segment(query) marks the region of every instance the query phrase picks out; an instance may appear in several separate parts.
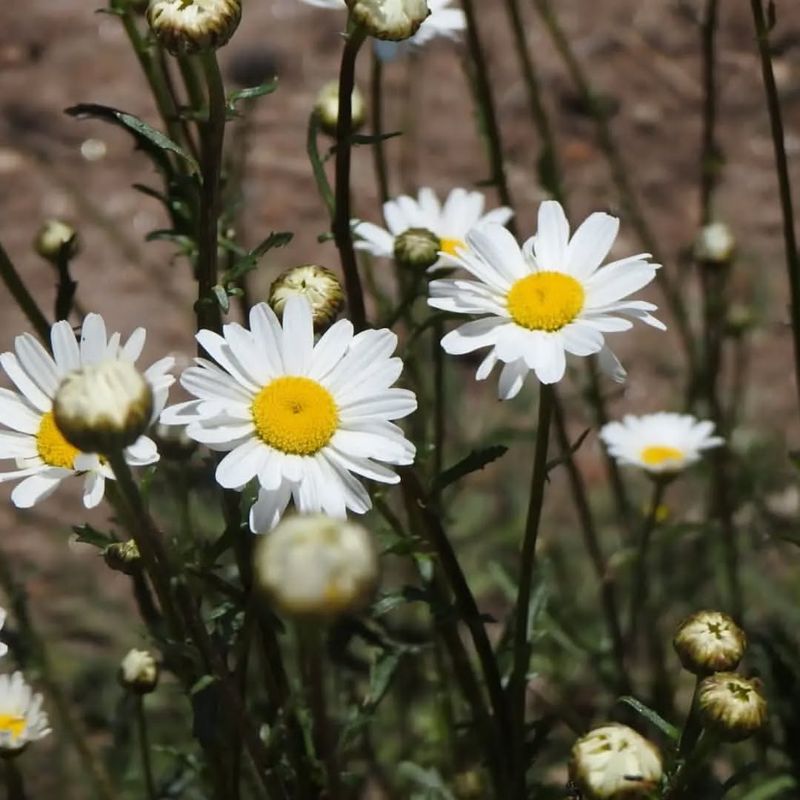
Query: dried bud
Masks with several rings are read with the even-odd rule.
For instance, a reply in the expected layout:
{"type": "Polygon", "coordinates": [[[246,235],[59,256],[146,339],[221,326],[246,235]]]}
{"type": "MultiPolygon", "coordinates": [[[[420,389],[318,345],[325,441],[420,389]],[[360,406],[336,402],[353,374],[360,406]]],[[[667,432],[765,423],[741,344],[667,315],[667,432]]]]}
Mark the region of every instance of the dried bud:
{"type": "Polygon", "coordinates": [[[697,262],[709,266],[724,266],[731,263],[735,252],[735,240],[731,231],[725,223],[719,222],[713,222],[703,227],[696,238],[694,246],[694,256],[697,262]]]}
{"type": "Polygon", "coordinates": [[[45,222],[39,230],[34,240],[34,247],[37,253],[47,260],[56,264],[61,257],[62,251],[67,259],[73,258],[79,250],[79,241],[76,231],[66,223],[56,219],[52,219],[45,222]]]}
{"type": "Polygon", "coordinates": [[[703,726],[713,731],[725,741],[734,742],[744,740],[759,730],[765,724],[767,713],[767,704],[762,692],[761,682],[756,679],[750,680],[731,672],[719,672],[704,679],[700,684],[698,690],[698,709],[703,726]]]}
{"type": "Polygon", "coordinates": [[[624,725],[613,723],[594,729],[577,741],[572,750],[569,774],[587,800],[642,800],[649,798],[661,779],[663,770],[660,754],[655,746],[632,729],[624,725]]]}
{"type": "Polygon", "coordinates": [[[715,672],[730,671],[737,667],[745,651],[747,643],[745,634],[728,615],[717,611],[701,611],[690,616],[681,623],[673,641],[673,645],[685,669],[697,675],[704,675],[715,672]]]}
{"type": "Polygon", "coordinates": [[[103,557],[108,567],[113,570],[128,575],[133,575],[138,573],[141,569],[142,562],[140,553],[137,544],[133,539],[123,542],[116,542],[106,547],[103,551],[103,557]]]}
{"type": "Polygon", "coordinates": [[[441,240],[429,230],[424,228],[410,228],[396,237],[394,243],[394,256],[399,265],[406,268],[423,270],[432,266],[439,260],[439,252],[442,248],[441,240]]]}
{"type": "Polygon", "coordinates": [[[407,39],[414,35],[430,13],[426,0],[346,0],[353,22],[364,27],[369,35],[379,39],[398,41],[407,39]]]}
{"type": "Polygon", "coordinates": [[[107,361],[96,364],[91,364],[70,373],[64,378],[55,395],[53,409],[56,426],[68,442],[83,452],[106,454],[120,450],[134,443],[149,425],[153,406],[153,393],[148,383],[132,364],[126,361],[107,361]]]}
{"type": "Polygon", "coordinates": [[[242,11],[241,0],[151,0],[147,12],[147,19],[151,29],[163,47],[174,55],[192,54],[206,50],[215,50],[222,47],[228,42],[239,25],[242,11]]]}
{"type": "Polygon", "coordinates": [[[278,317],[282,317],[284,306],[289,297],[295,295],[304,296],[311,305],[314,324],[317,330],[324,330],[336,319],[344,304],[344,292],[340,281],[330,269],[316,265],[303,265],[286,270],[271,285],[268,300],[269,304],[278,317]]]}
{"type": "Polygon", "coordinates": [[[360,525],[320,515],[296,515],[284,519],[273,531],[261,538],[255,553],[255,574],[259,585],[282,613],[299,618],[323,619],[358,610],[368,602],[378,578],[378,562],[370,533],[360,525]]]}
{"type": "Polygon", "coordinates": [[[153,656],[147,651],[131,649],[121,662],[118,674],[119,683],[127,690],[142,695],[154,692],[158,682],[160,671],[158,664],[153,656]]]}
{"type": "MultiPolygon", "coordinates": [[[[337,128],[339,112],[339,88],[338,81],[332,81],[324,85],[318,94],[315,103],[314,110],[322,130],[330,136],[335,137],[337,133],[337,128]]],[[[366,105],[362,94],[358,87],[354,86],[351,99],[352,130],[357,131],[366,123],[366,105]]]]}

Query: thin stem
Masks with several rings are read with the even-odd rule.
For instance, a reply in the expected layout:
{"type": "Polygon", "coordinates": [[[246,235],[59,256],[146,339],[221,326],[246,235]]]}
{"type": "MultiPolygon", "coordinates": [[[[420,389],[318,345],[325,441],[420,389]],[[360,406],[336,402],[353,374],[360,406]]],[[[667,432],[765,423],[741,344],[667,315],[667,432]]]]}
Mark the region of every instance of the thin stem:
{"type": "Polygon", "coordinates": [[[147,793],[148,800],[157,800],[158,796],[153,774],[149,741],[146,715],[144,705],[144,696],[138,695],[135,699],[136,713],[139,736],[141,758],[147,793]]]}
{"type": "Polygon", "coordinates": [[[23,777],[18,765],[16,756],[3,758],[5,770],[5,779],[7,795],[7,800],[26,800],[27,796],[25,790],[23,777]]]}
{"type": "Polygon", "coordinates": [[[701,222],[704,226],[712,220],[712,199],[719,173],[720,155],[716,139],[717,102],[716,79],[716,35],[718,24],[718,0],[707,0],[701,30],[701,38],[703,58],[703,75],[704,97],[703,124],[700,172],[701,179],[700,184],[701,222]]]}
{"type": "Polygon", "coordinates": [[[800,255],[794,225],[794,215],[792,193],[786,150],[781,107],[772,65],[769,40],[769,29],[761,0],[751,0],[751,4],[756,32],[774,147],[782,212],[787,268],[790,288],[791,302],[792,332],[794,344],[796,388],[800,396],[800,255]]]}
{"type": "Polygon", "coordinates": [[[373,48],[370,81],[371,106],[372,114],[372,132],[374,139],[373,151],[374,167],[381,203],[387,202],[390,196],[388,172],[385,142],[382,137],[384,129],[383,86],[383,62],[373,48]]]}
{"type": "Polygon", "coordinates": [[[34,299],[24,284],[4,248],[0,244],[0,276],[6,288],[30,323],[37,335],[47,347],[50,343],[50,324],[34,299]]]}
{"type": "Polygon", "coordinates": [[[513,666],[509,686],[509,698],[511,713],[512,731],[513,763],[515,772],[514,797],[524,797],[525,764],[524,759],[525,716],[527,676],[531,653],[529,634],[530,603],[535,557],[547,477],[547,457],[550,426],[554,403],[554,393],[551,385],[540,384],[538,421],[536,432],[536,442],[527,517],[522,545],[520,575],[516,605],[516,614],[513,645],[513,666]]]}
{"type": "Polygon", "coordinates": [[[348,33],[343,51],[339,79],[339,114],[337,124],[337,140],[335,170],[335,212],[332,226],[344,277],[350,317],[356,330],[362,330],[366,325],[366,314],[362,287],[357,264],[351,228],[351,205],[350,188],[352,145],[352,95],[355,79],[355,66],[358,52],[366,37],[365,31],[358,27],[348,33]]]}
{"type": "Polygon", "coordinates": [[[700,684],[704,676],[701,675],[696,678],[690,709],[688,714],[679,740],[678,753],[679,757],[685,759],[694,748],[702,731],[702,725],[698,713],[697,703],[700,684]]]}
{"type": "Polygon", "coordinates": [[[319,127],[319,119],[316,111],[312,111],[309,120],[307,131],[307,152],[311,165],[318,191],[327,208],[329,215],[334,218],[336,203],[325,169],[324,163],[320,155],[318,143],[319,127]]]}
{"type": "Polygon", "coordinates": [[[690,785],[719,744],[719,740],[708,731],[703,731],[697,740],[694,746],[680,766],[663,796],[665,800],[694,800],[697,796],[695,788],[690,785]]]}
{"type": "Polygon", "coordinates": [[[432,357],[434,368],[434,384],[433,443],[433,473],[434,479],[440,475],[443,469],[446,434],[446,395],[445,364],[444,351],[440,343],[444,333],[443,321],[439,320],[432,327],[432,357]]]}
{"type": "Polygon", "coordinates": [[[218,264],[218,232],[221,203],[220,189],[226,114],[226,100],[224,87],[215,52],[210,50],[200,55],[208,93],[208,118],[201,126],[201,160],[202,182],[197,240],[198,254],[197,268],[198,296],[196,307],[197,325],[198,330],[203,328],[218,332],[221,328],[221,311],[213,290],[217,282],[218,264]]]}

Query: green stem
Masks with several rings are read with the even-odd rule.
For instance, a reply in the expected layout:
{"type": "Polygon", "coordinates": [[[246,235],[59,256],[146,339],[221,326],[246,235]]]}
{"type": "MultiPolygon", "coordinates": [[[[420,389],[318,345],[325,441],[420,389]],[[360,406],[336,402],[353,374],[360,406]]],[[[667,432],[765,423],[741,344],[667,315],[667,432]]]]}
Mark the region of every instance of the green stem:
{"type": "Polygon", "coordinates": [[[695,789],[691,785],[692,781],[707,762],[719,743],[718,739],[707,731],[703,731],[692,749],[675,774],[670,785],[663,796],[665,800],[694,800],[697,796],[695,789]]]}
{"type": "Polygon", "coordinates": [[[24,786],[24,781],[15,756],[12,756],[3,758],[5,770],[5,779],[7,794],[7,800],[26,800],[27,797],[24,786]]]}
{"type": "Polygon", "coordinates": [[[791,302],[792,331],[794,346],[796,388],[800,396],[800,254],[794,226],[794,215],[792,193],[786,150],[781,107],[772,64],[769,39],[769,29],[761,0],[751,0],[751,4],[761,62],[774,148],[783,220],[783,227],[791,302]]]}
{"type": "Polygon", "coordinates": [[[337,124],[337,140],[335,170],[335,210],[332,227],[337,248],[339,252],[345,283],[350,318],[357,332],[366,327],[366,314],[362,287],[357,264],[351,228],[351,205],[350,188],[352,145],[352,95],[355,79],[355,66],[358,53],[366,37],[364,29],[357,27],[348,33],[343,51],[339,79],[339,114],[337,124]]]}
{"type": "Polygon", "coordinates": [[[374,167],[381,203],[387,202],[390,196],[386,151],[386,144],[382,136],[384,132],[383,85],[383,63],[375,51],[373,49],[372,58],[370,84],[371,104],[373,127],[372,133],[375,138],[373,149],[374,167]]]}
{"type": "Polygon", "coordinates": [[[336,202],[325,169],[324,163],[320,155],[318,146],[319,120],[316,111],[312,111],[309,120],[307,131],[307,152],[311,165],[318,191],[327,208],[329,215],[333,218],[335,214],[336,202]]]}
{"type": "Polygon", "coordinates": [[[147,793],[148,800],[157,800],[158,796],[154,779],[152,767],[146,715],[144,705],[144,700],[143,696],[139,695],[135,699],[141,758],[147,793]]]}
{"type": "MultiPolygon", "coordinates": [[[[433,442],[433,477],[435,481],[443,470],[446,433],[446,395],[445,364],[444,351],[440,343],[444,333],[443,321],[439,320],[432,326],[432,357],[434,369],[433,381],[434,385],[433,442]]],[[[433,496],[434,502],[438,502],[438,492],[433,496]]]]}
{"type": "Polygon", "coordinates": [[[513,666],[509,686],[509,697],[512,727],[513,766],[515,771],[514,797],[525,797],[525,773],[526,767],[524,754],[526,690],[531,651],[529,636],[530,601],[532,592],[535,557],[547,477],[547,458],[550,427],[554,403],[553,386],[540,384],[539,408],[535,450],[528,509],[521,554],[520,577],[515,611],[516,615],[513,644],[513,666]]]}
{"type": "Polygon", "coordinates": [[[699,718],[697,704],[700,684],[704,676],[700,675],[696,678],[690,709],[685,722],[680,738],[678,748],[678,754],[680,758],[686,759],[696,745],[702,730],[702,725],[699,718]]]}
{"type": "Polygon", "coordinates": [[[50,344],[50,324],[34,299],[24,284],[4,248],[0,244],[0,276],[6,288],[28,320],[36,333],[47,348],[50,344]]]}

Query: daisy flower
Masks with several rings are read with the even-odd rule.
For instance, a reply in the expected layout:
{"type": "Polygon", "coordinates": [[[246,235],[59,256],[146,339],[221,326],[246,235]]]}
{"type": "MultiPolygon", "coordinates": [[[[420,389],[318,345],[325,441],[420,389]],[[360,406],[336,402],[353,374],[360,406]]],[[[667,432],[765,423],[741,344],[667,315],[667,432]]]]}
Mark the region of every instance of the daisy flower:
{"type": "MultiPolygon", "coordinates": [[[[432,188],[425,187],[419,190],[417,199],[404,195],[386,202],[383,207],[384,219],[388,230],[368,222],[355,222],[356,247],[378,257],[393,258],[395,239],[409,229],[418,228],[429,230],[440,239],[442,253],[453,256],[464,246],[467,233],[480,224],[493,223],[504,225],[512,218],[513,212],[510,208],[500,207],[484,213],[486,199],[483,193],[457,188],[452,190],[442,205],[432,188]]],[[[441,258],[434,266],[438,266],[446,262],[441,258]]]]}
{"type": "Polygon", "coordinates": [[[580,356],[599,355],[600,366],[618,380],[625,376],[620,364],[605,344],[604,334],[631,329],[631,317],[662,330],[666,327],[649,313],[657,308],[649,302],[622,299],[653,280],[657,266],[647,261],[648,254],[635,255],[600,267],[616,238],[619,220],[604,213],[591,214],[570,239],[568,223],[560,203],[548,201],[540,204],[537,234],[520,247],[510,232],[498,224],[482,224],[467,235],[466,247],[458,247],[446,262],[463,268],[478,280],[454,279],[431,281],[429,305],[456,314],[478,315],[482,318],[468,322],[443,337],[442,346],[449,354],[463,354],[487,347],[491,349],[477,371],[477,380],[486,379],[498,361],[503,363],[498,392],[503,400],[517,395],[531,370],[543,384],[559,382],[565,373],[566,353],[580,356]]]}
{"type": "Polygon", "coordinates": [[[621,422],[615,421],[607,423],[600,431],[600,437],[613,457],[622,464],[636,466],[652,474],[661,475],[679,472],[700,459],[702,451],[722,445],[725,439],[713,435],[714,423],[710,421],[701,421],[689,414],[662,412],[641,416],[626,415],[621,422]]]}
{"type": "MultiPolygon", "coordinates": [[[[0,482],[22,479],[12,492],[11,500],[19,508],[29,508],[50,495],[64,479],[77,474],[84,477],[83,502],[88,509],[97,506],[104,496],[105,480],[114,478],[111,468],[96,454],[83,453],[68,443],[55,425],[52,409],[55,394],[66,374],[85,366],[115,359],[135,362],[140,356],[146,337],[144,328],[137,328],[123,345],[119,332],[108,336],[103,318],[97,314],[88,314],[84,321],[79,343],[68,321],[57,321],[51,328],[52,356],[32,334],[25,333],[15,338],[15,351],[0,354],[0,364],[18,391],[0,388],[0,418],[9,431],[0,431],[0,459],[15,459],[17,470],[0,473],[0,482]]],[[[165,405],[169,388],[175,380],[169,372],[175,360],[167,356],[154,364],[143,374],[153,390],[154,410],[151,420],[155,420],[165,405]]],[[[125,450],[126,461],[134,467],[155,463],[159,458],[156,446],[148,436],[142,436],[125,450]]]]}
{"type": "Polygon", "coordinates": [[[282,326],[272,309],[264,302],[251,309],[249,330],[235,323],[225,325],[222,336],[202,329],[196,339],[216,363],[200,358],[181,375],[181,383],[196,399],[166,409],[161,416],[162,423],[186,425],[189,437],[227,454],[218,465],[215,478],[223,488],[240,490],[256,477],[259,485],[258,499],[250,511],[250,526],[256,533],[274,528],[292,498],[299,513],[320,512],[343,519],[347,509],[362,514],[371,507],[370,496],[355,475],[387,483],[400,481],[395,471],[381,464],[406,465],[413,462],[415,448],[392,421],[414,412],[417,400],[411,391],[392,387],[403,367],[400,358],[391,358],[398,338],[389,330],[366,330],[356,335],[349,320],[338,320],[314,343],[312,309],[305,296],[289,296],[285,303],[282,326]]]}
{"type": "MultiPolygon", "coordinates": [[[[4,627],[7,616],[7,612],[4,608],[0,608],[0,630],[4,627]]],[[[0,642],[0,658],[6,655],[8,651],[8,646],[4,642],[0,642]]]]}
{"type": "Polygon", "coordinates": [[[41,739],[51,732],[47,713],[42,708],[42,695],[38,693],[34,694],[21,672],[17,671],[10,675],[6,674],[0,675],[0,753],[8,754],[18,752],[31,742],[41,739]]]}

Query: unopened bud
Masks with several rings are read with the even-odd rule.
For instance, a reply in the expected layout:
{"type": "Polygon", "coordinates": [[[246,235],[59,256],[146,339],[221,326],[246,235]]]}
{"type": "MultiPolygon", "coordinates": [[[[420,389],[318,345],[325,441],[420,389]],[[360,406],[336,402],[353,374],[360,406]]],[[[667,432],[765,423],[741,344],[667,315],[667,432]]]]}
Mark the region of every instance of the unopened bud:
{"type": "Polygon", "coordinates": [[[673,645],[685,669],[697,675],[705,675],[709,673],[731,671],[737,667],[745,651],[747,643],[745,634],[728,615],[717,611],[702,611],[690,616],[681,623],[673,641],[673,645]]]}
{"type": "Polygon", "coordinates": [[[346,0],[353,22],[364,27],[369,35],[379,39],[398,41],[407,39],[414,35],[430,13],[426,0],[346,0]]]}
{"type": "Polygon", "coordinates": [[[76,231],[66,223],[60,220],[53,219],[45,222],[37,233],[34,242],[34,248],[38,254],[49,261],[56,263],[63,256],[70,260],[76,255],[79,249],[79,241],[76,231]]]}
{"type": "Polygon", "coordinates": [[[697,699],[698,709],[703,726],[714,732],[724,740],[733,742],[744,740],[759,730],[764,725],[767,715],[767,704],[762,692],[761,682],[756,679],[750,680],[731,672],[719,672],[704,679],[699,685],[697,699]]]}
{"type": "Polygon", "coordinates": [[[242,12],[241,0],[151,0],[147,12],[147,19],[151,29],[162,46],[174,55],[183,55],[221,48],[229,41],[239,24],[242,12]]]}
{"type": "Polygon", "coordinates": [[[723,266],[728,264],[732,261],[735,251],[735,240],[730,229],[724,222],[713,222],[703,227],[696,238],[694,246],[694,257],[698,263],[710,266],[723,266]]]}
{"type": "Polygon", "coordinates": [[[324,619],[359,610],[368,602],[378,579],[378,561],[370,533],[361,525],[320,515],[297,515],[285,518],[273,531],[261,538],[255,553],[255,573],[258,584],[280,611],[287,615],[299,618],[324,619]]]}
{"type": "Polygon", "coordinates": [[[439,260],[439,252],[442,248],[441,240],[434,233],[424,228],[410,228],[395,238],[394,245],[394,256],[399,265],[406,268],[423,270],[432,266],[439,260]]]}
{"type": "Polygon", "coordinates": [[[64,378],[55,395],[53,409],[56,426],[68,442],[83,452],[106,454],[124,449],[134,443],[149,425],[153,407],[153,395],[151,387],[130,362],[114,360],[88,365],[70,373],[64,378]]]}
{"type": "Polygon", "coordinates": [[[570,775],[586,800],[642,800],[648,798],[661,781],[663,770],[661,757],[657,748],[634,730],[624,725],[613,723],[594,729],[577,741],[572,750],[570,765],[570,775]]]}
{"type": "Polygon", "coordinates": [[[120,665],[118,676],[120,684],[126,689],[136,694],[144,695],[154,691],[158,682],[160,671],[158,664],[153,656],[147,651],[132,649],[123,659],[120,665]]]}
{"type": "MultiPolygon", "coordinates": [[[[322,130],[330,136],[335,137],[337,133],[337,128],[339,113],[339,86],[338,81],[332,81],[324,85],[316,97],[314,110],[322,130]]],[[[357,131],[366,123],[366,105],[362,93],[355,85],[351,95],[351,125],[352,131],[357,131]]]]}
{"type": "Polygon", "coordinates": [[[268,304],[281,319],[287,298],[297,295],[305,297],[311,306],[314,325],[317,330],[324,330],[334,321],[343,308],[345,296],[341,283],[334,273],[327,268],[315,265],[303,265],[286,270],[272,283],[269,293],[268,304]]]}
{"type": "Polygon", "coordinates": [[[141,571],[142,560],[138,547],[135,541],[132,539],[125,542],[116,542],[106,547],[103,552],[103,557],[108,567],[113,570],[130,576],[136,574],[141,571]]]}

